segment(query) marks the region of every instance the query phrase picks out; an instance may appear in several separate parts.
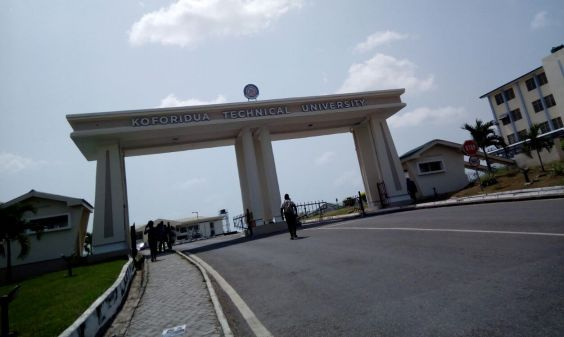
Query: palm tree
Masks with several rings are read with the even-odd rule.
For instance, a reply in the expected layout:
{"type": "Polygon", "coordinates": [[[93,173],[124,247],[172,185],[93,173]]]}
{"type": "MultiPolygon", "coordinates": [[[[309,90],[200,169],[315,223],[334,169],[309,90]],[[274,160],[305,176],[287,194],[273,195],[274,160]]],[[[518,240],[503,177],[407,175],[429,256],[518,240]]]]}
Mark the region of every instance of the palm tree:
{"type": "Polygon", "coordinates": [[[35,209],[32,205],[26,204],[15,204],[5,207],[0,206],[0,256],[5,256],[7,261],[6,270],[6,279],[9,284],[12,280],[11,241],[17,241],[20,246],[20,254],[16,257],[20,258],[24,257],[29,253],[30,247],[30,241],[28,235],[25,234],[28,229],[36,232],[37,238],[40,238],[43,227],[29,222],[23,218],[24,213],[29,212],[35,213],[35,209]]]}
{"type": "Polygon", "coordinates": [[[541,167],[542,171],[545,172],[545,169],[541,158],[540,153],[544,148],[549,152],[554,144],[551,139],[543,138],[539,137],[540,126],[537,124],[533,124],[530,128],[529,132],[525,136],[525,141],[523,145],[523,149],[526,155],[532,158],[532,150],[536,151],[541,167]]]}
{"type": "Polygon", "coordinates": [[[493,120],[485,123],[478,119],[476,119],[475,125],[470,125],[466,123],[462,126],[462,129],[469,131],[473,139],[477,144],[484,154],[485,159],[490,175],[492,172],[491,165],[490,165],[486,150],[486,148],[490,146],[494,146],[497,148],[505,146],[505,141],[504,143],[503,138],[496,134],[493,128],[494,124],[493,120]]]}

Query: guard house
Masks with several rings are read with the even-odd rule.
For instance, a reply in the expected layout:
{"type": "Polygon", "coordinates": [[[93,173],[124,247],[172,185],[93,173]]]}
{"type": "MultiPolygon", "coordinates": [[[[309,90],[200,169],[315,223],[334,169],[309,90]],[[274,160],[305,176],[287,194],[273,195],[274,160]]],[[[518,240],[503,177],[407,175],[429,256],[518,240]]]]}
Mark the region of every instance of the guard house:
{"type": "MultiPolygon", "coordinates": [[[[64,266],[61,255],[69,256],[73,255],[82,256],[88,220],[94,208],[88,202],[83,199],[58,195],[31,190],[31,191],[5,203],[0,206],[5,207],[16,204],[30,204],[35,208],[36,213],[28,212],[23,215],[24,219],[37,224],[43,225],[44,230],[39,241],[33,232],[25,233],[30,237],[31,248],[28,255],[23,258],[16,258],[20,251],[20,246],[14,241],[12,245],[12,264],[14,268],[14,275],[19,274],[31,275],[46,271],[52,271],[64,266]]],[[[5,269],[7,262],[5,256],[0,258],[0,267],[5,269]]]]}
{"type": "Polygon", "coordinates": [[[223,146],[234,146],[244,209],[248,209],[253,213],[258,229],[274,228],[283,224],[278,214],[281,199],[271,141],[343,133],[350,133],[353,137],[369,207],[380,208],[380,198],[386,198],[389,205],[401,204],[409,201],[400,161],[386,121],[390,117],[405,106],[401,99],[404,89],[389,90],[223,104],[68,115],[67,119],[73,130],[70,136],[87,160],[97,162],[93,241],[95,254],[126,252],[128,248],[128,234],[129,219],[124,157],[223,146]]]}

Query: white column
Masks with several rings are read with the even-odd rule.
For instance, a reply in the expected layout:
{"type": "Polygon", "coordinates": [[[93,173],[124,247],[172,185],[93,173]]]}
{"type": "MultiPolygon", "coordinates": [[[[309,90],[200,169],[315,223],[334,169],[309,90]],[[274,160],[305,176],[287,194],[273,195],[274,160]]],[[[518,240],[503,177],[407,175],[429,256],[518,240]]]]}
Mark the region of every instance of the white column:
{"type": "Polygon", "coordinates": [[[96,179],[96,189],[94,215],[93,230],[93,244],[94,254],[119,253],[126,253],[129,249],[129,229],[125,174],[125,167],[123,154],[117,144],[112,144],[98,148],[96,179]]]}
{"type": "Polygon", "coordinates": [[[279,210],[281,203],[280,192],[271,141],[270,133],[268,129],[264,128],[260,128],[254,132],[255,140],[255,148],[260,180],[261,185],[262,199],[264,202],[264,219],[266,223],[273,221],[274,222],[278,222],[282,221],[279,210]]]}
{"type": "Polygon", "coordinates": [[[386,121],[371,117],[370,121],[371,129],[377,155],[381,170],[383,180],[385,184],[388,200],[391,205],[395,204],[410,203],[410,198],[407,192],[406,181],[400,161],[388,127],[386,121]]]}
{"type": "Polygon", "coordinates": [[[252,212],[254,217],[257,221],[257,225],[261,225],[264,218],[264,208],[261,189],[260,188],[259,174],[255,149],[252,134],[249,128],[245,128],[240,133],[236,142],[236,153],[239,169],[239,174],[244,178],[240,178],[241,188],[245,211],[247,208],[252,212]]]}
{"type": "Polygon", "coordinates": [[[367,199],[368,207],[374,209],[381,208],[380,198],[378,191],[378,183],[382,181],[381,174],[374,144],[369,125],[366,122],[352,128],[353,136],[358,159],[367,199]]]}

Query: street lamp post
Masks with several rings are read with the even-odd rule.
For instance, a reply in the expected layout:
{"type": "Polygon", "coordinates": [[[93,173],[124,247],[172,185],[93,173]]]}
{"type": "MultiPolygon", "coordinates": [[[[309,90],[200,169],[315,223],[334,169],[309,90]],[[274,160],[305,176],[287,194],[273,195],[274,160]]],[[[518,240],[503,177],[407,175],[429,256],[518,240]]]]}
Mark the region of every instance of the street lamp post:
{"type": "Polygon", "coordinates": [[[198,219],[199,217],[199,213],[196,211],[191,213],[196,214],[196,218],[198,219]]]}

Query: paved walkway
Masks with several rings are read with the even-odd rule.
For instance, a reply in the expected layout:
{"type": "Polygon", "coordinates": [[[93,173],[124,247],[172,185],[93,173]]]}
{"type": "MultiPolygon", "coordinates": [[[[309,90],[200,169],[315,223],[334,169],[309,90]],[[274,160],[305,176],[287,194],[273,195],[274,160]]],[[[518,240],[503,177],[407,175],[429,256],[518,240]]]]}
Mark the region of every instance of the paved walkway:
{"type": "Polygon", "coordinates": [[[222,336],[221,329],[202,275],[196,267],[173,252],[166,255],[159,255],[157,262],[147,262],[148,280],[144,294],[136,309],[129,327],[125,336],[138,337],[155,337],[162,336],[164,329],[179,326],[186,324],[186,332],[177,336],[196,336],[201,337],[222,336]]]}

